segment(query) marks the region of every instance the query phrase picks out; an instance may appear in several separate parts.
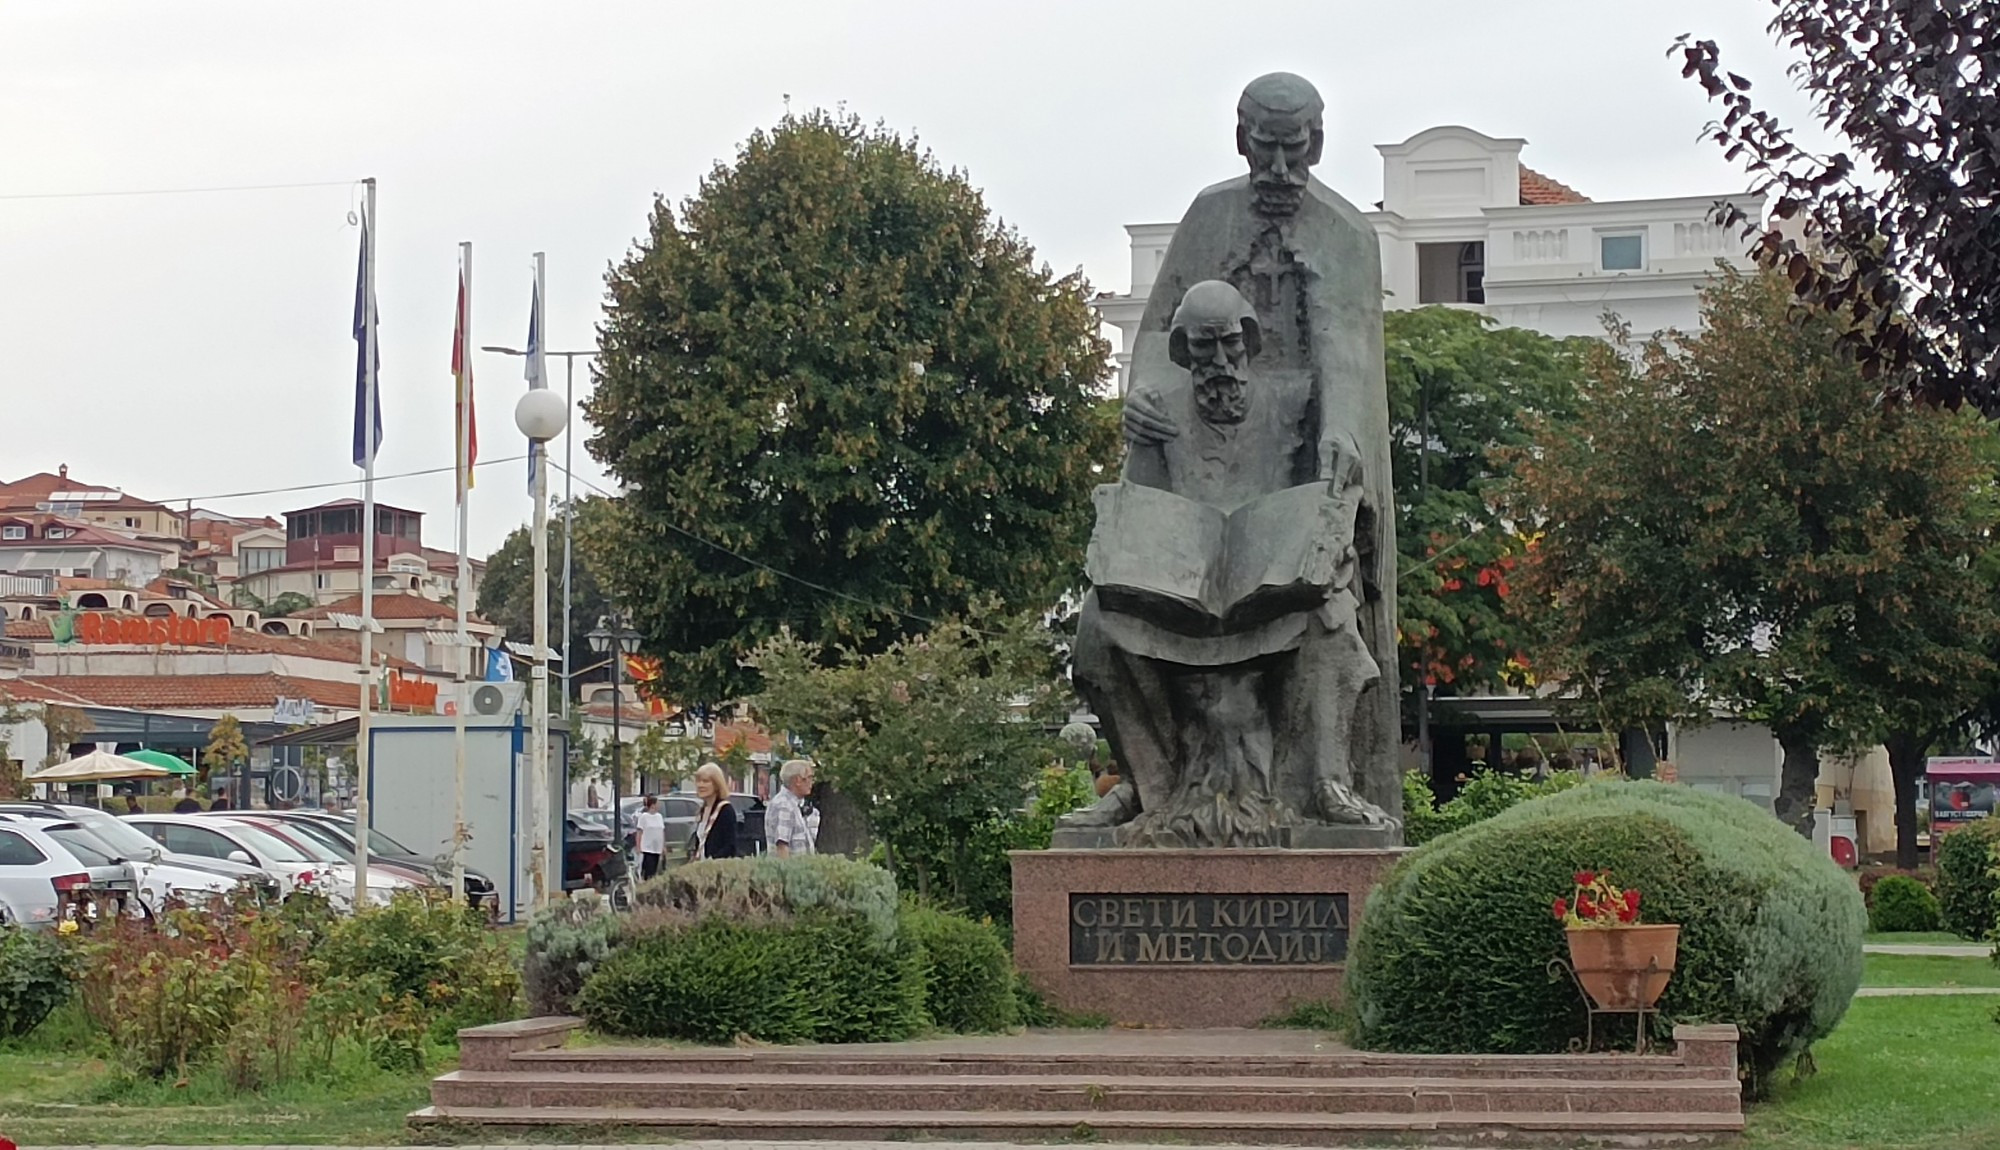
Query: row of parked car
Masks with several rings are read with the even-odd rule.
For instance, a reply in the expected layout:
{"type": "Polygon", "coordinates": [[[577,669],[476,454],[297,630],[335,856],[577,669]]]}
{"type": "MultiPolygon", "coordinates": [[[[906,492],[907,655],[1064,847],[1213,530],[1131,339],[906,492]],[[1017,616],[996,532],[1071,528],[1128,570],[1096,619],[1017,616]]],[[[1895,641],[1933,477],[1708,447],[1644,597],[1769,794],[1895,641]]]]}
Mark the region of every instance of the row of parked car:
{"type": "MultiPolygon", "coordinates": [[[[352,816],[320,811],[235,811],[183,814],[137,814],[121,817],[90,807],[42,802],[0,802],[0,921],[40,927],[110,913],[156,916],[177,903],[200,903],[247,885],[262,897],[275,901],[305,890],[323,896],[337,911],[349,911],[361,900],[385,905],[398,891],[450,887],[451,875],[447,860],[419,854],[376,830],[369,833],[369,867],[366,890],[358,892],[354,865],[355,831],[352,816]]],[[[466,869],[466,896],[475,907],[492,901],[496,889],[488,876],[466,869]]]]}

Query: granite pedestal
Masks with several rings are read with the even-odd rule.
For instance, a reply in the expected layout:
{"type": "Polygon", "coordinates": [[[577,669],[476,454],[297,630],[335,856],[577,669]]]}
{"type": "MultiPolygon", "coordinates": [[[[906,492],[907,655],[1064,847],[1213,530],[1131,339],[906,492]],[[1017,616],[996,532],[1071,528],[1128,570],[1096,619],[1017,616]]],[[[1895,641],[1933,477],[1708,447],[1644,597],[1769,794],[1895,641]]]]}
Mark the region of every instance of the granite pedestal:
{"type": "Polygon", "coordinates": [[[1300,1003],[1340,1001],[1349,940],[1371,889],[1403,853],[1396,848],[1369,849],[1057,849],[1012,853],[1016,964],[1052,1003],[1073,1011],[1103,1014],[1117,1024],[1174,1027],[1253,1026],[1300,1003]]]}

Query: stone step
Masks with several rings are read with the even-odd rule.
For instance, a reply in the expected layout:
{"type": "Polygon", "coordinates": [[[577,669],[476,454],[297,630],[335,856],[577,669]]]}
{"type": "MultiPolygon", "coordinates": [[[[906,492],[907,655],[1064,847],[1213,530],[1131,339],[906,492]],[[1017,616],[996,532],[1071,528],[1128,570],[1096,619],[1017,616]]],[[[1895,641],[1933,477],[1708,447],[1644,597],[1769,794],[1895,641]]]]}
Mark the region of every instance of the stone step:
{"type": "Polygon", "coordinates": [[[1202,1141],[1254,1144],[1321,1146],[1347,1136],[1372,1140],[1406,1135],[1422,1137],[1427,1143],[1509,1143],[1575,1146],[1581,1142],[1658,1146],[1714,1141],[1743,1130],[1741,1113],[1499,1113],[1487,1112],[1306,1114],[1164,1111],[1101,1112],[1088,1110],[1021,1112],[987,1111],[809,1111],[584,1107],[484,1108],[433,1105],[410,1115],[412,1126],[505,1128],[515,1133],[537,1129],[639,1127],[675,1138],[722,1138],[742,1140],[875,1140],[931,1138],[977,1141],[1060,1141],[1086,1137],[1123,1142],[1202,1141]]]}
{"type": "Polygon", "coordinates": [[[651,1073],[547,1074],[519,1071],[456,1070],[433,1080],[432,1101],[450,1108],[655,1108],[706,1111],[1136,1113],[1395,1113],[1477,1112],[1597,1114],[1635,1112],[1740,1113],[1740,1093],[1735,1081],[1699,1080],[1628,1082],[1544,1078],[1364,1077],[1345,1079],[1231,1075],[1208,1077],[1030,1075],[889,1076],[872,1070],[866,1073],[716,1075],[651,1073]]]}
{"type": "Polygon", "coordinates": [[[1735,1080],[1732,1071],[1685,1067],[1670,1057],[1619,1055],[1525,1056],[1383,1055],[1344,1052],[1321,1055],[1239,1056],[1076,1054],[1003,1052],[918,1055],[897,1052],[791,1047],[747,1050],[681,1047],[579,1047],[513,1053],[510,1068],[558,1073],[767,1074],[824,1074],[831,1071],[902,1076],[1025,1075],[1058,1074],[1096,1076],[1362,1078],[1366,1077],[1545,1078],[1592,1082],[1634,1080],[1735,1080]]]}

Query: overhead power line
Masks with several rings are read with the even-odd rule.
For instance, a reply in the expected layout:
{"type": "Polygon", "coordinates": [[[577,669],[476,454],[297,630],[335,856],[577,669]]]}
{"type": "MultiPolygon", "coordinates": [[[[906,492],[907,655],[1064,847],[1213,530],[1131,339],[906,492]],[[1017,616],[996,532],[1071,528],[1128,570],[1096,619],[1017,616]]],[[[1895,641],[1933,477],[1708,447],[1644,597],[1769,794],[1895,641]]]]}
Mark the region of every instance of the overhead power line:
{"type": "Polygon", "coordinates": [[[0,200],[44,200],[127,197],[221,193],[350,186],[359,181],[353,180],[290,183],[256,184],[180,188],[31,193],[0,193],[0,200]]]}

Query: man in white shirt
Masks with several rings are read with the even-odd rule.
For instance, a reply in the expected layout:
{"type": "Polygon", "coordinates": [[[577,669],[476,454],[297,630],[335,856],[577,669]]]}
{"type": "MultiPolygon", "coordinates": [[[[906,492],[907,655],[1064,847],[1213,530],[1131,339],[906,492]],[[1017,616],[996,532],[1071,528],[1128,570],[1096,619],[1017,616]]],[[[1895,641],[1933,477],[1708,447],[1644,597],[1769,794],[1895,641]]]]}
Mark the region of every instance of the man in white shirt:
{"type": "Polygon", "coordinates": [[[643,809],[633,818],[638,834],[638,843],[641,860],[641,880],[654,878],[659,872],[665,844],[665,819],[659,808],[657,796],[649,795],[644,798],[643,809]]]}
{"type": "Polygon", "coordinates": [[[813,762],[795,758],[784,763],[780,770],[781,787],[768,803],[765,814],[765,834],[771,853],[777,857],[813,854],[815,833],[804,811],[802,799],[811,792],[814,782],[813,762]]]}

